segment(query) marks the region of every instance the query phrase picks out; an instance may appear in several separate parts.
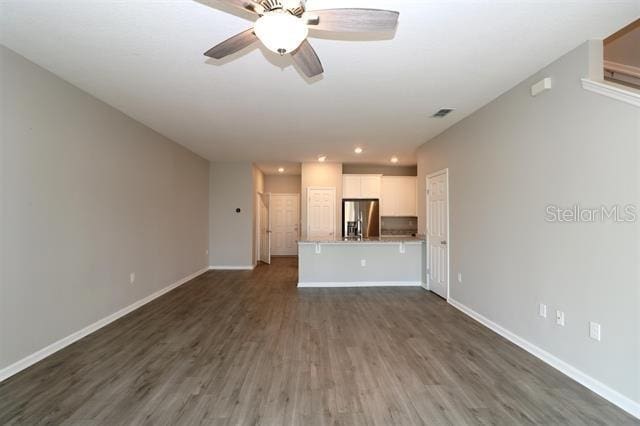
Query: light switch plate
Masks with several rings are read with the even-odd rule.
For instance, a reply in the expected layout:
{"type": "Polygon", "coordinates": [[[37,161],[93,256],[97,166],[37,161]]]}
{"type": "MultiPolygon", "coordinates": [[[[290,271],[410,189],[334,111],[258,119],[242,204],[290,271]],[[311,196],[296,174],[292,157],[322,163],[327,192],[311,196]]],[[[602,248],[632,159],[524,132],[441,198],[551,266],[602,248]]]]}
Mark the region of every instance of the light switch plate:
{"type": "Polygon", "coordinates": [[[601,341],[601,325],[598,323],[594,322],[590,322],[589,325],[589,333],[591,338],[598,341],[601,341]]]}
{"type": "Polygon", "coordinates": [[[540,303],[539,306],[539,316],[545,318],[547,317],[547,305],[542,303],[540,303]]]}
{"type": "Polygon", "coordinates": [[[565,324],[565,315],[563,311],[556,310],[556,321],[557,325],[562,326],[566,325],[565,324]]]}

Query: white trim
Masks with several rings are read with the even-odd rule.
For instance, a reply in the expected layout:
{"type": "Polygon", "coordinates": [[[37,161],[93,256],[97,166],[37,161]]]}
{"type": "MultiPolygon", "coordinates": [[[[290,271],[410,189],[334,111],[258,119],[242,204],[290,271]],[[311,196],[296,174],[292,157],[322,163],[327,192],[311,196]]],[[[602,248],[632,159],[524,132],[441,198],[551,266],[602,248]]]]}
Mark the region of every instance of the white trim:
{"type": "Polygon", "coordinates": [[[254,217],[255,221],[254,238],[255,243],[254,252],[254,266],[257,266],[258,262],[260,262],[261,246],[261,228],[260,230],[261,224],[261,195],[262,193],[256,190],[255,195],[255,200],[254,217]]]}
{"type": "Polygon", "coordinates": [[[108,316],[93,323],[86,327],[43,348],[8,366],[0,371],[0,382],[1,382],[27,368],[60,350],[115,321],[120,318],[180,286],[185,283],[190,281],[208,271],[210,268],[204,268],[144,298],[139,300],[128,306],[108,316]]]}
{"type": "Polygon", "coordinates": [[[640,91],[630,88],[612,83],[595,81],[583,77],[582,82],[582,87],[587,90],[630,104],[637,107],[640,107],[640,91]]]}
{"type": "Polygon", "coordinates": [[[640,78],[640,67],[636,67],[631,65],[622,64],[610,61],[604,60],[604,69],[611,72],[616,73],[622,74],[636,78],[640,78]]]}
{"type": "Polygon", "coordinates": [[[403,281],[389,282],[298,282],[298,288],[328,288],[351,287],[411,287],[422,286],[422,282],[403,281]]]}
{"type": "Polygon", "coordinates": [[[449,300],[450,294],[451,268],[451,252],[450,247],[451,245],[450,230],[451,223],[450,218],[450,193],[449,172],[449,168],[445,168],[430,174],[425,177],[425,203],[425,238],[426,242],[425,253],[425,262],[427,271],[424,289],[430,290],[430,266],[428,261],[429,257],[429,235],[428,224],[429,202],[429,179],[445,173],[447,188],[447,209],[446,213],[447,219],[447,233],[446,237],[447,245],[447,296],[445,300],[449,300]]]}
{"type": "Polygon", "coordinates": [[[252,270],[258,265],[213,265],[208,267],[208,269],[213,270],[252,270]]]}
{"type": "MultiPolygon", "coordinates": [[[[270,223],[271,219],[270,215],[271,203],[271,193],[258,192],[257,203],[257,209],[256,228],[257,236],[256,240],[257,244],[257,257],[254,263],[254,269],[260,261],[266,264],[271,264],[271,254],[270,223]],[[262,245],[263,240],[261,232],[262,230],[262,214],[263,204],[267,204],[263,207],[268,211],[266,215],[269,223],[266,228],[266,232],[268,241],[268,256],[263,256],[269,261],[267,262],[263,260],[262,245]],[[268,196],[268,200],[267,203],[263,203],[263,196],[268,196]]],[[[214,267],[210,267],[210,269],[217,269],[214,267]]]]}
{"type": "Polygon", "coordinates": [[[450,298],[448,302],[454,307],[480,323],[528,352],[541,360],[584,386],[637,418],[640,418],[640,404],[625,396],[567,363],[492,321],[456,300],[450,298]]]}

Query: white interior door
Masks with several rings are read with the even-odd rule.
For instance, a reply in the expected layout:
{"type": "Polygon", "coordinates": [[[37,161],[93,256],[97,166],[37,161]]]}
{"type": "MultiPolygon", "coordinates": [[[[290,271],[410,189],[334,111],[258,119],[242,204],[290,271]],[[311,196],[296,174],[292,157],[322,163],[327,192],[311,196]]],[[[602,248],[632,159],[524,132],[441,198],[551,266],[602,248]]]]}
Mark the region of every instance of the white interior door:
{"type": "Polygon", "coordinates": [[[272,242],[271,251],[271,255],[289,256],[297,254],[297,243],[299,232],[299,196],[296,194],[272,194],[270,203],[271,217],[272,242]]]}
{"type": "Polygon", "coordinates": [[[270,202],[271,194],[260,194],[260,260],[265,263],[270,264],[271,262],[271,235],[270,212],[270,202]]]}
{"type": "Polygon", "coordinates": [[[310,187],[307,191],[307,233],[308,239],[333,239],[335,234],[336,194],[335,188],[314,188],[310,187]]]}
{"type": "Polygon", "coordinates": [[[448,236],[449,232],[448,213],[448,173],[446,170],[427,177],[427,222],[428,258],[428,275],[429,289],[444,298],[448,300],[449,292],[449,241],[448,236]]]}

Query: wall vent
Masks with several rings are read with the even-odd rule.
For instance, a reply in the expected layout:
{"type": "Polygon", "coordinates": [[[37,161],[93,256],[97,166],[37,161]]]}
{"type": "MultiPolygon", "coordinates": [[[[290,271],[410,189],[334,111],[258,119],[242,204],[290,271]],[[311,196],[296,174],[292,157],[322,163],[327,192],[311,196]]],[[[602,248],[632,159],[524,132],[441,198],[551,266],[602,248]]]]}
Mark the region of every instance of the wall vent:
{"type": "Polygon", "coordinates": [[[443,108],[439,110],[434,114],[431,116],[434,118],[443,118],[455,110],[451,108],[443,108]]]}

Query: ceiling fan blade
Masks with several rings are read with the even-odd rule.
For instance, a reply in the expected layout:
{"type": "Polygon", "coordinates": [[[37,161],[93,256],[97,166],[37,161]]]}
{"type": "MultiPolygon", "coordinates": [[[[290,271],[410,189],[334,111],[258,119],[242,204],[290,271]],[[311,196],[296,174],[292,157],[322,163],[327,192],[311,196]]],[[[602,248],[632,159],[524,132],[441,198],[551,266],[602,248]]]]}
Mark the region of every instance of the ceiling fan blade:
{"type": "Polygon", "coordinates": [[[264,7],[257,2],[252,0],[222,0],[222,2],[226,3],[253,13],[260,14],[264,13],[264,7]]]}
{"type": "Polygon", "coordinates": [[[315,51],[308,41],[309,40],[305,40],[298,49],[291,53],[294,61],[301,69],[307,77],[311,78],[324,72],[322,65],[315,51]]]}
{"type": "Polygon", "coordinates": [[[251,28],[228,39],[208,50],[204,55],[215,59],[220,59],[237,52],[257,41],[258,39],[251,28]]]}
{"type": "Polygon", "coordinates": [[[399,12],[385,10],[373,9],[344,8],[346,9],[330,9],[309,11],[305,12],[304,18],[308,20],[309,27],[313,29],[338,32],[368,32],[393,31],[398,23],[399,12]]]}

